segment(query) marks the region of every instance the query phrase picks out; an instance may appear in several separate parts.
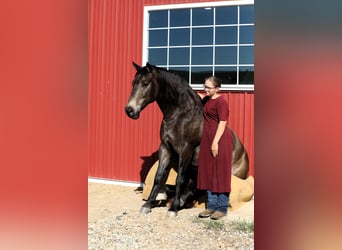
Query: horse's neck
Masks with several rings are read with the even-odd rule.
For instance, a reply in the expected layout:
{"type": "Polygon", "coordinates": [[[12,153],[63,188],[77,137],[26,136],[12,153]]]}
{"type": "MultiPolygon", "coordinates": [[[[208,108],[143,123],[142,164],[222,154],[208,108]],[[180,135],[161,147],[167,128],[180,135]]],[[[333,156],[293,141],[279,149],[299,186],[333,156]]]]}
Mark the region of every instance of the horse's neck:
{"type": "Polygon", "coordinates": [[[171,84],[164,78],[157,79],[160,87],[159,91],[159,95],[157,99],[157,103],[160,109],[164,116],[172,115],[175,111],[180,110],[184,112],[188,109],[194,107],[195,101],[189,93],[187,88],[181,87],[174,85],[177,83],[171,84]]]}
{"type": "Polygon", "coordinates": [[[159,95],[156,101],[161,111],[164,115],[164,116],[170,113],[173,113],[176,109],[180,108],[178,106],[178,102],[177,97],[173,94],[175,93],[171,93],[171,90],[162,88],[159,92],[159,95]]]}

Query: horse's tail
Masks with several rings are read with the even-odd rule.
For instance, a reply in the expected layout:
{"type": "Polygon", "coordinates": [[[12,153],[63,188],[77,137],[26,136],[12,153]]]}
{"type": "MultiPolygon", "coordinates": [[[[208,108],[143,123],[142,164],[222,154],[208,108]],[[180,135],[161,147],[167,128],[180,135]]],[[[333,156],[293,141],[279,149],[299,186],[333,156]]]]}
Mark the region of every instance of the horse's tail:
{"type": "Polygon", "coordinates": [[[233,140],[232,159],[232,173],[233,175],[242,179],[246,179],[248,177],[249,169],[249,159],[248,154],[244,146],[237,135],[236,135],[234,131],[229,127],[229,131],[231,132],[233,140]]]}

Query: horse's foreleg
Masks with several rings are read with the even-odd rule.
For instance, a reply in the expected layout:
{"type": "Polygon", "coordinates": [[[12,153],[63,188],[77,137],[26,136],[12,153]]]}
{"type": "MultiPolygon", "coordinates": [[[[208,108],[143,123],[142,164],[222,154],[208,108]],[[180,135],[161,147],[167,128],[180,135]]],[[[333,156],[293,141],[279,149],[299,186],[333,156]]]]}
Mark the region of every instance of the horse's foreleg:
{"type": "Polygon", "coordinates": [[[154,179],[154,183],[149,197],[147,201],[145,203],[140,210],[140,212],[145,214],[151,212],[151,208],[155,207],[156,198],[159,192],[164,185],[165,185],[167,177],[169,173],[170,167],[170,155],[166,148],[165,148],[161,146],[159,150],[159,163],[157,171],[154,179]]]}

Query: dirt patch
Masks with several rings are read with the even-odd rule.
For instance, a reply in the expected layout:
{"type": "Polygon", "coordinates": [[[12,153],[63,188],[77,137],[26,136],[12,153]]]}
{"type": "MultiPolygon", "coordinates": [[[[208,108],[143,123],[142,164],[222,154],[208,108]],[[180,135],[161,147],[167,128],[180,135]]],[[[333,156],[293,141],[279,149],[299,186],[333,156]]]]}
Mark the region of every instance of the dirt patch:
{"type": "Polygon", "coordinates": [[[144,202],[142,199],[142,190],[136,187],[104,184],[89,182],[88,187],[88,249],[173,249],[254,249],[254,232],[248,232],[235,229],[234,222],[239,221],[254,223],[254,200],[247,202],[237,210],[233,211],[229,211],[227,216],[215,224],[209,219],[198,219],[197,214],[204,209],[200,208],[193,208],[180,210],[176,218],[169,218],[167,215],[167,207],[155,207],[149,215],[142,215],[139,211],[144,202]]]}

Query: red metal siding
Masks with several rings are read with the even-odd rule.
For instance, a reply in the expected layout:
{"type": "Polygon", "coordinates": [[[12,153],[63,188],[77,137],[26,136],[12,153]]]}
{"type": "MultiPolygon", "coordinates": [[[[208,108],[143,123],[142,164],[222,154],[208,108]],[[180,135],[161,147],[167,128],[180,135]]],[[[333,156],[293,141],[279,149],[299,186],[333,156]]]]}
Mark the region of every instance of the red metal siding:
{"type": "MultiPolygon", "coordinates": [[[[138,141],[141,135],[140,131],[145,127],[141,124],[131,122],[123,112],[131,86],[131,82],[134,71],[131,65],[131,60],[141,61],[141,45],[143,25],[142,26],[143,10],[142,3],[132,0],[127,1],[95,0],[89,0],[89,7],[89,128],[89,176],[113,179],[139,181],[139,170],[136,166],[140,163],[139,158],[134,157],[143,152],[138,141]]],[[[151,144],[146,138],[146,143],[151,144]]]]}
{"type": "MultiPolygon", "coordinates": [[[[146,173],[141,172],[144,163],[151,164],[157,158],[153,153],[157,151],[159,144],[159,128],[162,117],[158,107],[155,103],[149,106],[143,111],[139,120],[131,120],[125,114],[124,109],[131,90],[131,84],[135,71],[130,62],[135,61],[141,64],[142,56],[143,10],[144,5],[198,2],[202,1],[187,1],[147,0],[143,1],[131,0],[122,1],[104,0],[89,0],[89,85],[89,160],[88,175],[92,177],[139,182],[146,173]]],[[[251,166],[250,174],[254,176],[254,93],[222,93],[228,102],[231,114],[229,123],[244,142],[250,156],[251,166]]]]}

